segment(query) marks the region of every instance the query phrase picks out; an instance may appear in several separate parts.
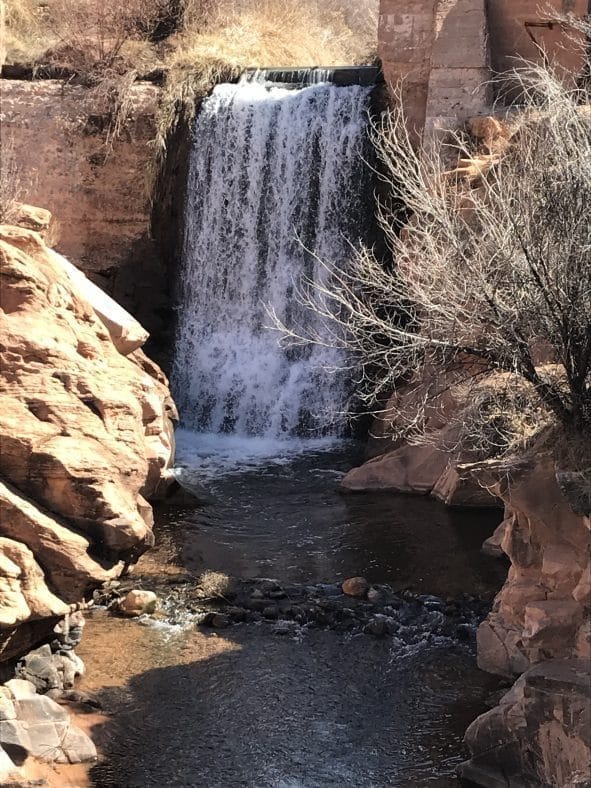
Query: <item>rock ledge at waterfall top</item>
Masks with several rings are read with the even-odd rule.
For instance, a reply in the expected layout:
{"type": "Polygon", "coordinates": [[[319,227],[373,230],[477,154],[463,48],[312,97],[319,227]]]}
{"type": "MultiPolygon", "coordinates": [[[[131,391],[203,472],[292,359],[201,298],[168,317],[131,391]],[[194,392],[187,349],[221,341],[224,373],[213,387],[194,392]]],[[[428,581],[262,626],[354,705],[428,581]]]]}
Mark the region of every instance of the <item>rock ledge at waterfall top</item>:
{"type": "Polygon", "coordinates": [[[40,233],[23,227],[0,225],[0,329],[3,339],[0,349],[0,576],[0,646],[3,660],[22,652],[51,629],[56,619],[77,605],[92,588],[117,575],[152,544],[152,512],[147,500],[165,480],[172,457],[172,423],[177,417],[164,374],[138,348],[147,336],[139,324],[70,264],[47,246],[40,233]]]}

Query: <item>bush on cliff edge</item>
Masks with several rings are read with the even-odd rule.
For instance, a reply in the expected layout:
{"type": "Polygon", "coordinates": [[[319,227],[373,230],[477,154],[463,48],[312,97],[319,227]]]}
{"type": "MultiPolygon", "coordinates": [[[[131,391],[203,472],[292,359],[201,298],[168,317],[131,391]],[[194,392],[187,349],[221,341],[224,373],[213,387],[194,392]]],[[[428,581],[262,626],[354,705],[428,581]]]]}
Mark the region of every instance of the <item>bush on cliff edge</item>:
{"type": "Polygon", "coordinates": [[[530,65],[511,76],[522,84],[521,110],[504,123],[489,118],[490,130],[497,126],[497,144],[477,153],[465,134],[434,135],[419,150],[414,146],[400,100],[375,134],[390,199],[381,208],[380,220],[396,264],[385,266],[368,248],[352,254],[348,264],[325,262],[332,275],[331,285],[321,290],[304,280],[299,297],[315,315],[306,325],[284,325],[276,314],[273,320],[287,342],[331,342],[348,350],[356,365],[366,402],[373,408],[403,382],[431,383],[421,402],[413,401],[413,413],[395,415],[396,427],[413,442],[429,441],[430,406],[452,384],[465,406],[457,421],[457,444],[444,448],[507,458],[534,446],[569,451],[568,464],[589,467],[591,450],[591,192],[591,98],[587,84],[571,89],[557,78],[550,67],[530,65]],[[403,205],[409,220],[405,223],[391,205],[403,205]],[[460,165],[446,172],[451,150],[460,165]]]}

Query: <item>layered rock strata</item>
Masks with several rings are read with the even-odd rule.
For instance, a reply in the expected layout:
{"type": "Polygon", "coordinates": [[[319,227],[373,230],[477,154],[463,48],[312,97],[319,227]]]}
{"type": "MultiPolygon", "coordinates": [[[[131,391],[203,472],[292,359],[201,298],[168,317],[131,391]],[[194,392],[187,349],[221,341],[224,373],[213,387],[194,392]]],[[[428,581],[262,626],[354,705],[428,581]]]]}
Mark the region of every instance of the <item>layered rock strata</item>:
{"type": "Polygon", "coordinates": [[[152,544],[152,511],[147,501],[166,481],[173,450],[172,425],[177,416],[164,375],[140,350],[147,335],[143,328],[63,258],[48,247],[39,232],[21,227],[0,226],[0,441],[0,550],[2,594],[0,598],[0,661],[25,650],[48,625],[80,603],[90,589],[119,574],[152,544]]]}
{"type": "Polygon", "coordinates": [[[523,674],[495,708],[480,717],[468,728],[466,739],[472,758],[460,768],[461,776],[475,784],[494,787],[521,788],[525,786],[588,786],[591,781],[591,687],[588,660],[551,660],[535,666],[523,674]]]}

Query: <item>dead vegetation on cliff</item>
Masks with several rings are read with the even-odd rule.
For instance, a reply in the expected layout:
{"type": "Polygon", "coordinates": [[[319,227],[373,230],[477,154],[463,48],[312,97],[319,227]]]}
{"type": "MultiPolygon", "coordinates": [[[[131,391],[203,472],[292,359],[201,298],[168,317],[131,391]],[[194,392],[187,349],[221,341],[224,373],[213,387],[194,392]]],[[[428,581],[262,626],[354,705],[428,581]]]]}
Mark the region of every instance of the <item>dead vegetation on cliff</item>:
{"type": "MultiPolygon", "coordinates": [[[[591,97],[586,86],[569,90],[548,66],[529,66],[510,76],[521,85],[521,111],[506,124],[491,118],[477,130],[483,148],[477,153],[473,139],[461,133],[434,137],[417,151],[400,102],[374,133],[390,198],[381,208],[380,219],[396,264],[387,267],[367,248],[353,254],[345,267],[338,261],[323,262],[331,269],[331,285],[321,288],[304,280],[299,298],[315,315],[306,325],[284,325],[276,315],[275,324],[289,341],[338,345],[352,354],[365,400],[372,408],[402,382],[431,380],[438,397],[447,384],[436,372],[453,373],[453,392],[466,404],[457,421],[456,446],[482,454],[509,455],[539,442],[540,433],[553,435],[554,448],[578,444],[591,445],[591,185],[591,97]],[[400,219],[390,205],[404,205],[410,220],[400,232],[400,219]],[[445,170],[451,147],[460,166],[445,170]]],[[[429,441],[428,393],[404,419],[397,414],[397,428],[414,442],[429,441]]],[[[578,450],[572,453],[573,462],[586,462],[578,450]]]]}
{"type": "Polygon", "coordinates": [[[159,72],[164,84],[157,120],[154,169],[158,170],[171,134],[180,119],[191,120],[200,100],[220,82],[236,79],[246,68],[328,66],[368,62],[374,58],[377,26],[377,0],[351,4],[343,0],[133,0],[122,4],[102,3],[97,0],[7,0],[7,61],[31,64],[36,69],[62,69],[67,78],[88,86],[90,103],[106,118],[104,156],[108,156],[128,117],[131,89],[138,76],[159,72]]]}
{"type": "Polygon", "coordinates": [[[377,8],[374,2],[362,3],[352,9],[341,0],[238,0],[209,4],[204,14],[203,4],[195,0],[187,0],[180,30],[171,40],[172,48],[166,59],[167,75],[159,122],[158,146],[163,151],[168,136],[180,117],[189,118],[194,114],[197,104],[217,83],[235,79],[248,68],[329,66],[370,62],[375,56],[375,42],[377,27],[377,8]]]}

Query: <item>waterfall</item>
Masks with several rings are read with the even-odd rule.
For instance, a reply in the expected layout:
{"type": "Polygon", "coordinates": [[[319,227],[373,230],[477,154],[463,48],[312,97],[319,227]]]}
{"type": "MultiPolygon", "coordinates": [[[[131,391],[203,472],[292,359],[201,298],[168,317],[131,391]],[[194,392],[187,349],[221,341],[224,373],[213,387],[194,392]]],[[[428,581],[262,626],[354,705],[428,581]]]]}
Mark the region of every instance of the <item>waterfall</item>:
{"type": "Polygon", "coordinates": [[[319,84],[293,89],[252,81],[217,86],[202,106],[194,126],[188,181],[183,265],[181,273],[179,314],[172,382],[184,426],[199,431],[265,437],[337,435],[332,416],[344,409],[351,391],[342,351],[321,347],[280,348],[278,333],[269,329],[268,305],[287,323],[294,318],[314,319],[299,303],[293,290],[302,275],[321,283],[329,274],[318,261],[345,264],[353,244],[363,237],[373,210],[369,170],[364,161],[371,87],[319,84]]]}

